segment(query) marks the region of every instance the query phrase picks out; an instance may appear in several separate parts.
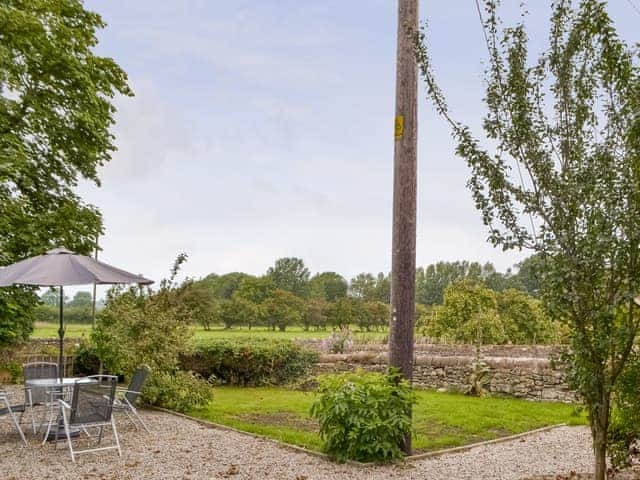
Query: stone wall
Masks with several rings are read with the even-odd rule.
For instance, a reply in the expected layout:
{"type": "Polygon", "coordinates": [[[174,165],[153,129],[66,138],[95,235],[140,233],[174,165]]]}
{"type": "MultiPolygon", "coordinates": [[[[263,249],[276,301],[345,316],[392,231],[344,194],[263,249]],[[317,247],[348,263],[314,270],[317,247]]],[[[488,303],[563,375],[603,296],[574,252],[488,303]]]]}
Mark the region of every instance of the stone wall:
{"type": "MultiPolygon", "coordinates": [[[[534,400],[571,402],[576,400],[575,393],[567,386],[564,366],[559,360],[561,350],[557,347],[535,346],[487,346],[482,349],[481,355],[489,370],[489,381],[487,388],[492,394],[501,394],[534,400]]],[[[439,389],[449,391],[464,391],[472,371],[475,355],[474,346],[432,345],[416,349],[413,379],[415,385],[425,388],[439,389]]],[[[373,350],[361,351],[344,354],[322,354],[319,362],[315,367],[315,373],[350,371],[359,368],[369,371],[382,371],[387,367],[388,355],[385,348],[377,348],[373,350]]]]}
{"type": "MultiPolygon", "coordinates": [[[[58,363],[59,340],[48,338],[36,338],[17,346],[0,349],[0,383],[13,383],[17,380],[16,373],[21,371],[21,365],[24,363],[45,361],[44,362],[58,363]]],[[[74,350],[77,343],[77,339],[64,339],[64,376],[71,376],[74,369],[74,350]]]]}

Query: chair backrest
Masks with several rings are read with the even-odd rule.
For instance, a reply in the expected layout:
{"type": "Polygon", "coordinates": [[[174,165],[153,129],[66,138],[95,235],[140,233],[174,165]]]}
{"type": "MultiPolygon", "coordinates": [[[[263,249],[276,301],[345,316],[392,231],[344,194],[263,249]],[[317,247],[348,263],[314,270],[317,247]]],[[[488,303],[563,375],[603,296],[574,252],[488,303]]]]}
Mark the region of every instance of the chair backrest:
{"type": "Polygon", "coordinates": [[[109,375],[96,375],[89,377],[91,381],[76,381],[74,385],[71,406],[70,424],[81,424],[102,423],[110,421],[111,417],[117,381],[117,377],[109,375]]]}
{"type": "Polygon", "coordinates": [[[150,373],[150,369],[147,365],[143,365],[138,368],[134,373],[128,388],[128,390],[125,394],[126,399],[134,406],[138,398],[150,373]],[[139,393],[132,393],[137,392],[139,393]]]}
{"type": "MultiPolygon", "coordinates": [[[[56,363],[48,362],[33,362],[23,364],[23,376],[26,384],[27,380],[46,379],[53,379],[58,378],[58,366],[56,363]]],[[[31,401],[34,404],[40,404],[48,401],[48,387],[30,387],[31,401]]]]}

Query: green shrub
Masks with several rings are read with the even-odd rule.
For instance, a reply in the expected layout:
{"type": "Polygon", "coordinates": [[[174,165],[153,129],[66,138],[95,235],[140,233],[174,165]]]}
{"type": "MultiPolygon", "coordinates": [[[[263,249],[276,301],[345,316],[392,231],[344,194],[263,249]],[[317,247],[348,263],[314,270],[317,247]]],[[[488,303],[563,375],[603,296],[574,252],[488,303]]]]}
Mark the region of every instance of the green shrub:
{"type": "Polygon", "coordinates": [[[100,363],[97,348],[94,344],[83,340],[76,349],[75,354],[73,368],[75,375],[88,375],[97,374],[99,371],[100,363]]]}
{"type": "Polygon", "coordinates": [[[96,326],[91,335],[91,340],[95,346],[95,351],[104,365],[105,370],[114,374],[123,374],[127,380],[140,365],[145,364],[151,368],[151,374],[143,392],[143,399],[149,403],[183,411],[206,403],[212,396],[211,385],[200,377],[189,372],[180,371],[180,356],[191,352],[193,332],[190,327],[193,317],[193,310],[183,295],[185,291],[174,282],[180,266],[186,259],[186,255],[180,254],[171,271],[171,278],[160,281],[160,288],[156,291],[134,287],[128,289],[116,288],[109,291],[104,309],[99,313],[96,326]]]}
{"type": "Polygon", "coordinates": [[[386,374],[362,372],[326,375],[319,377],[319,395],[311,407],[311,415],[320,421],[320,435],[324,442],[324,451],[337,460],[342,461],[349,459],[361,461],[390,462],[402,457],[401,444],[405,436],[411,432],[410,408],[415,401],[411,388],[407,382],[401,379],[399,373],[394,370],[386,374]]]}
{"type": "Polygon", "coordinates": [[[14,384],[18,384],[23,382],[22,367],[21,363],[16,360],[11,360],[0,363],[0,371],[6,371],[9,377],[8,382],[14,384]]]}
{"type": "Polygon", "coordinates": [[[182,368],[196,372],[205,378],[215,377],[218,382],[225,384],[248,386],[271,385],[287,384],[309,373],[311,367],[318,359],[317,353],[298,346],[287,340],[280,340],[248,338],[231,340],[219,339],[197,346],[193,353],[182,357],[182,368]]]}
{"type": "Polygon", "coordinates": [[[142,395],[142,400],[147,403],[159,406],[180,412],[185,412],[198,407],[202,407],[212,400],[213,396],[213,390],[212,386],[198,375],[191,372],[179,371],[172,374],[164,372],[153,374],[145,386],[142,395]]]}

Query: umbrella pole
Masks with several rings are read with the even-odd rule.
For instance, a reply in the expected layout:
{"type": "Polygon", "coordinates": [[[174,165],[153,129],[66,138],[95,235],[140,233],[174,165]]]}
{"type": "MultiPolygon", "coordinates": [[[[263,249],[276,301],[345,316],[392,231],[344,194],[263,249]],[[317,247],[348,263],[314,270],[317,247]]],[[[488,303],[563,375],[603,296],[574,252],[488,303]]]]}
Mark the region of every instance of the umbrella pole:
{"type": "Polygon", "coordinates": [[[64,376],[64,362],[63,358],[64,352],[64,337],[63,314],[64,298],[63,291],[63,287],[61,284],[60,288],[59,309],[59,328],[58,332],[59,336],[59,356],[58,360],[59,376],[61,383],[64,376]]]}

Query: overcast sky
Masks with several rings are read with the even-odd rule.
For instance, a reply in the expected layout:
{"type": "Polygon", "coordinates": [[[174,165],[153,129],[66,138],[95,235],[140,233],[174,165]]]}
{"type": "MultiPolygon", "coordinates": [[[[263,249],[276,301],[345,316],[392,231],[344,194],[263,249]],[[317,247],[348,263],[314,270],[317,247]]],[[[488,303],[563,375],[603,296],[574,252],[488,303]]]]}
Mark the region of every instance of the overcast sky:
{"type": "MultiPolygon", "coordinates": [[[[100,34],[99,54],[115,58],[128,74],[136,97],[117,99],[116,151],[112,162],[101,170],[102,188],[82,183],[79,190],[83,198],[101,208],[106,231],[101,243],[103,260],[158,280],[167,274],[170,264],[180,251],[190,255],[183,274],[195,277],[232,271],[262,274],[280,256],[301,256],[312,272],[335,271],[349,278],[360,272],[390,271],[396,16],[395,0],[143,0],[90,1],[86,7],[99,12],[109,25],[100,34]]],[[[487,243],[487,232],[465,186],[469,173],[462,159],[456,158],[446,125],[436,116],[421,87],[419,111],[419,169],[417,265],[456,259],[491,261],[502,271],[526,256],[526,252],[503,252],[487,243]]],[[[483,110],[482,70],[486,53],[474,0],[421,1],[421,19],[430,21],[430,43],[437,74],[455,117],[478,130],[483,110]]],[[[640,15],[629,0],[611,0],[610,10],[624,38],[636,42],[640,15]]],[[[545,45],[549,1],[532,1],[529,31],[535,45],[545,45]]]]}

